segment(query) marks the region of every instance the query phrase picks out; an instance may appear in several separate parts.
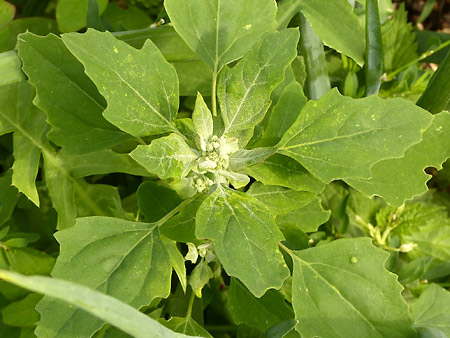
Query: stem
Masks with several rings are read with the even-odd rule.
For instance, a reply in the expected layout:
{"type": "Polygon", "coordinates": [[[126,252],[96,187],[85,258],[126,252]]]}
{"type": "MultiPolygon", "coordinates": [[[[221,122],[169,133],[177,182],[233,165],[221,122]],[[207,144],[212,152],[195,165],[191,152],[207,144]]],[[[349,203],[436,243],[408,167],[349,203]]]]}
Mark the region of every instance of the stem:
{"type": "Polygon", "coordinates": [[[212,98],[212,104],[213,116],[217,116],[217,86],[218,70],[217,68],[218,66],[216,61],[213,72],[212,85],[212,94],[211,92],[212,98]]]}
{"type": "Polygon", "coordinates": [[[189,302],[187,311],[185,319],[186,318],[188,320],[190,319],[192,314],[193,304],[195,297],[195,293],[192,291],[189,302]]]}
{"type": "Polygon", "coordinates": [[[447,40],[447,41],[438,46],[437,48],[423,53],[417,58],[396,70],[390,73],[386,76],[387,80],[388,81],[392,80],[396,75],[402,71],[410,66],[419,62],[428,57],[441,50],[450,45],[450,40],[447,40]]]}
{"type": "Polygon", "coordinates": [[[168,221],[168,220],[174,216],[181,210],[186,206],[190,204],[196,197],[194,196],[181,202],[178,206],[171,210],[171,211],[158,221],[156,223],[157,226],[159,226],[163,224],[168,221]]]}

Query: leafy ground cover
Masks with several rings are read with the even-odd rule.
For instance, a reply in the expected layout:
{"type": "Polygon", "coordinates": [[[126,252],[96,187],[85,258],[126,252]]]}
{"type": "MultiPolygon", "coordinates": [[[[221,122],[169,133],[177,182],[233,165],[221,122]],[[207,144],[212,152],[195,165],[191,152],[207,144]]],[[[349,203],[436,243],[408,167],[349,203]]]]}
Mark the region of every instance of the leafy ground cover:
{"type": "Polygon", "coordinates": [[[0,337],[99,337],[269,337],[450,337],[450,163],[450,80],[450,41],[444,33],[416,32],[403,5],[394,12],[390,0],[279,0],[146,0],[124,1],[89,0],[1,1],[0,6],[0,312],[0,337]]]}

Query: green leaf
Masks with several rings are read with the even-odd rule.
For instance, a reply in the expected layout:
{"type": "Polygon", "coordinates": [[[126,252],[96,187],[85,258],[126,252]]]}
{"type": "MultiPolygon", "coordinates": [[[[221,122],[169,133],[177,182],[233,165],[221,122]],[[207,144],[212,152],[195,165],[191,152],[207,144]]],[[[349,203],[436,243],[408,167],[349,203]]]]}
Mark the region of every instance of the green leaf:
{"type": "Polygon", "coordinates": [[[309,172],[300,164],[296,161],[288,157],[279,154],[275,154],[258,164],[245,168],[245,172],[259,181],[267,185],[276,185],[285,187],[300,191],[309,191],[318,193],[325,188],[325,183],[318,179],[309,172]]]}
{"type": "Polygon", "coordinates": [[[20,195],[18,191],[15,187],[11,185],[12,173],[13,171],[9,170],[0,177],[0,226],[4,224],[10,218],[19,199],[20,195]]]}
{"type": "Polygon", "coordinates": [[[424,172],[425,167],[434,167],[438,169],[442,169],[442,164],[446,159],[450,157],[450,141],[447,136],[450,132],[450,113],[445,112],[434,116],[432,124],[427,128],[423,134],[423,141],[408,148],[402,158],[382,161],[374,165],[371,170],[372,177],[368,179],[360,179],[356,178],[344,180],[351,186],[369,196],[377,195],[382,197],[389,203],[395,206],[399,206],[405,201],[423,193],[428,190],[426,183],[431,177],[424,172]]]}
{"type": "Polygon", "coordinates": [[[172,330],[176,332],[204,337],[208,338],[212,338],[208,331],[207,331],[200,325],[194,320],[191,318],[171,317],[167,322],[162,319],[157,320],[159,322],[172,330]]]}
{"type": "Polygon", "coordinates": [[[173,133],[168,136],[153,140],[151,144],[146,146],[140,145],[132,152],[130,154],[131,157],[144,167],[151,173],[156,174],[160,179],[173,178],[179,180],[187,175],[194,166],[195,162],[198,157],[179,135],[173,133]]]}
{"type": "Polygon", "coordinates": [[[173,190],[169,188],[152,181],[142,182],[137,191],[138,205],[147,222],[156,222],[162,218],[182,202],[181,197],[173,190]]]}
{"type": "Polygon", "coordinates": [[[175,130],[173,121],[178,111],[178,78],[175,70],[164,58],[158,49],[151,41],[147,40],[142,49],[138,50],[117,39],[109,32],[100,32],[90,29],[85,34],[74,33],[64,34],[62,39],[66,46],[85,67],[85,72],[97,86],[99,91],[105,98],[108,105],[102,116],[121,129],[137,137],[152,135],[175,130]]]}
{"type": "MultiPolygon", "coordinates": [[[[114,218],[101,217],[78,218],[76,225],[69,229],[58,232],[55,236],[61,246],[61,251],[52,273],[53,277],[62,279],[84,285],[112,296],[137,308],[147,305],[154,299],[158,297],[165,297],[169,296],[172,265],[169,255],[154,224],[130,222],[114,218]]],[[[62,302],[45,296],[36,309],[41,313],[41,319],[36,332],[39,337],[82,336],[90,336],[103,325],[103,321],[62,302]],[[70,321],[70,325],[65,324],[70,321]]]]}
{"type": "Polygon", "coordinates": [[[121,154],[108,150],[101,150],[103,151],[91,152],[84,154],[69,154],[62,151],[58,152],[57,156],[61,165],[68,169],[70,175],[74,178],[113,173],[123,173],[140,176],[150,176],[150,174],[127,154],[121,154]]]}
{"type": "Polygon", "coordinates": [[[231,134],[253,127],[262,120],[270,105],[270,95],[273,90],[283,79],[286,69],[296,56],[297,52],[296,48],[299,37],[298,30],[291,29],[280,32],[267,34],[243,57],[234,68],[225,68],[221,73],[218,85],[218,97],[225,129],[224,134],[231,134]]]}
{"type": "MultiPolygon", "coordinates": [[[[166,329],[151,318],[128,305],[114,298],[95,291],[87,287],[63,280],[37,276],[26,277],[19,274],[2,270],[0,273],[0,277],[9,282],[24,288],[37,292],[42,293],[48,296],[68,302],[114,325],[129,334],[135,337],[140,338],[148,337],[148,332],[152,332],[152,334],[155,338],[188,337],[184,335],[175,333],[166,329]]],[[[43,334],[38,337],[45,337],[43,334]]]]}
{"type": "Polygon", "coordinates": [[[138,7],[128,4],[126,9],[120,7],[118,3],[114,2],[110,2],[104,13],[102,15],[102,21],[105,20],[114,27],[116,31],[121,31],[120,26],[128,30],[136,30],[148,28],[153,22],[146,12],[138,7]]]}
{"type": "Polygon", "coordinates": [[[394,13],[391,19],[387,21],[385,25],[382,26],[383,56],[384,70],[387,73],[394,71],[409,63],[417,58],[417,47],[416,37],[412,30],[412,23],[407,23],[407,16],[408,14],[405,9],[403,2],[398,9],[394,13]]]}
{"type": "Polygon", "coordinates": [[[76,211],[74,200],[74,184],[70,177],[67,177],[67,172],[64,171],[59,164],[51,155],[44,154],[44,169],[46,182],[46,186],[49,192],[54,209],[58,212],[58,229],[63,229],[68,228],[75,223],[76,211]]]}
{"type": "Polygon", "coordinates": [[[414,319],[414,327],[420,332],[424,329],[438,329],[447,336],[450,336],[450,292],[435,284],[430,284],[420,296],[412,305],[412,316],[414,319]]]}
{"type": "Polygon", "coordinates": [[[317,231],[318,227],[326,222],[330,217],[330,211],[323,209],[320,198],[315,197],[312,201],[303,206],[302,206],[295,210],[283,215],[278,215],[276,219],[277,223],[281,225],[288,223],[295,224],[297,228],[305,232],[312,232],[317,231]]]}
{"type": "Polygon", "coordinates": [[[314,193],[303,191],[297,191],[282,187],[276,186],[265,185],[259,182],[254,182],[246,193],[249,195],[259,200],[269,208],[273,209],[276,214],[285,214],[302,207],[308,204],[317,195],[314,193]]]}
{"type": "Polygon", "coordinates": [[[317,101],[311,101],[306,104],[297,120],[284,136],[279,145],[281,154],[287,155],[297,160],[314,175],[326,182],[341,178],[371,178],[370,168],[376,163],[382,160],[391,158],[402,157],[406,149],[411,145],[419,142],[425,129],[430,125],[432,119],[431,115],[409,102],[402,99],[383,100],[375,96],[357,100],[342,96],[334,89],[317,101]]]}
{"type": "Polygon", "coordinates": [[[214,277],[214,274],[205,259],[201,259],[199,263],[195,267],[191,273],[189,277],[189,284],[192,288],[193,291],[198,298],[202,298],[202,290],[204,286],[208,283],[210,279],[214,277]]]}
{"type": "Polygon", "coordinates": [[[357,15],[353,13],[351,5],[345,0],[335,0],[331,2],[327,0],[304,0],[306,1],[296,0],[303,15],[307,18],[315,32],[323,42],[326,45],[352,58],[361,66],[364,62],[365,44],[364,29],[357,15]]]}
{"type": "Polygon", "coordinates": [[[261,298],[257,298],[250,293],[245,286],[236,279],[232,278],[228,294],[228,308],[236,324],[245,324],[259,329],[265,331],[271,327],[289,319],[293,319],[294,316],[292,308],[287,304],[283,295],[277,291],[273,290],[268,290],[261,298]]]}
{"type": "Polygon", "coordinates": [[[360,238],[356,239],[340,239],[322,246],[291,253],[294,261],[293,284],[293,306],[298,321],[297,329],[303,337],[352,337],[357,331],[359,336],[370,337],[410,337],[414,336],[408,307],[401,295],[402,287],[397,281],[395,275],[388,272],[384,267],[388,254],[374,247],[370,238],[360,238]]]}
{"type": "Polygon", "coordinates": [[[97,0],[88,0],[88,5],[86,19],[86,27],[89,28],[93,28],[99,30],[101,25],[100,21],[100,17],[99,8],[97,0]]]}
{"type": "Polygon", "coordinates": [[[34,309],[37,303],[43,296],[33,293],[28,295],[24,298],[18,301],[12,303],[2,309],[1,312],[4,323],[11,326],[22,327],[34,327],[39,320],[39,315],[35,309],[34,309]]]}
{"type": "Polygon", "coordinates": [[[177,247],[177,242],[171,240],[163,236],[160,236],[169,254],[171,263],[173,268],[177,275],[184,293],[186,293],[187,285],[187,281],[185,264],[185,260],[183,256],[180,252],[177,247]]]}
{"type": "MultiPolygon", "coordinates": [[[[86,21],[88,9],[88,0],[59,0],[56,9],[56,18],[60,32],[68,32],[77,31],[86,26],[86,21]]],[[[97,0],[98,2],[99,12],[102,13],[106,9],[108,2],[107,0],[97,0]]]]}
{"type": "Polygon", "coordinates": [[[292,125],[295,122],[307,100],[303,92],[302,86],[297,82],[293,82],[285,87],[277,103],[274,107],[270,115],[266,130],[264,131],[263,138],[275,138],[279,141],[285,133],[292,125]]]}
{"type": "Polygon", "coordinates": [[[200,206],[203,202],[206,197],[202,194],[198,194],[192,201],[191,203],[182,208],[180,212],[165,223],[161,225],[160,230],[161,234],[169,238],[178,242],[187,243],[202,244],[195,236],[195,230],[196,214],[200,206]]]}
{"type": "Polygon", "coordinates": [[[7,25],[10,21],[12,21],[15,15],[16,11],[16,10],[15,6],[3,0],[1,0],[0,3],[0,29],[7,25]]]}
{"type": "Polygon", "coordinates": [[[0,53],[0,67],[2,72],[2,76],[0,80],[0,86],[6,85],[24,80],[26,78],[24,74],[21,69],[22,64],[20,60],[17,56],[16,51],[9,51],[11,52],[0,53]]]}
{"type": "Polygon", "coordinates": [[[42,37],[29,33],[19,35],[18,46],[19,55],[23,63],[23,69],[37,93],[34,103],[47,114],[48,121],[52,128],[48,134],[49,139],[66,150],[75,153],[83,153],[101,150],[121,143],[130,138],[130,136],[122,132],[103,118],[102,113],[106,106],[105,100],[99,93],[96,87],[84,73],[83,65],[67,50],[60,38],[52,34],[42,37]]]}
{"type": "Polygon", "coordinates": [[[264,32],[271,30],[275,23],[276,3],[272,0],[230,0],[226,1],[208,0],[191,1],[179,0],[167,0],[164,4],[174,28],[192,50],[198,54],[216,73],[225,65],[239,58],[252,48],[264,32]]]}
{"type": "Polygon", "coordinates": [[[0,87],[0,135],[5,133],[14,132],[13,136],[14,162],[13,167],[12,184],[16,186],[20,192],[24,193],[35,205],[39,206],[39,198],[35,182],[38,170],[41,153],[41,145],[44,141],[44,135],[47,128],[45,120],[45,115],[32,105],[31,100],[34,94],[30,85],[24,81],[16,83],[0,87]]]}
{"type": "Polygon", "coordinates": [[[219,186],[214,193],[207,198],[201,206],[197,213],[196,226],[196,234],[198,238],[207,238],[212,240],[216,253],[228,275],[239,278],[255,296],[260,297],[270,288],[280,288],[289,273],[278,247],[278,242],[284,238],[275,223],[273,213],[254,198],[245,194],[219,186]]]}
{"type": "Polygon", "coordinates": [[[48,275],[53,267],[55,262],[54,258],[45,253],[32,248],[11,248],[6,251],[6,255],[12,269],[13,270],[26,275],[38,274],[43,275],[48,275]]]}

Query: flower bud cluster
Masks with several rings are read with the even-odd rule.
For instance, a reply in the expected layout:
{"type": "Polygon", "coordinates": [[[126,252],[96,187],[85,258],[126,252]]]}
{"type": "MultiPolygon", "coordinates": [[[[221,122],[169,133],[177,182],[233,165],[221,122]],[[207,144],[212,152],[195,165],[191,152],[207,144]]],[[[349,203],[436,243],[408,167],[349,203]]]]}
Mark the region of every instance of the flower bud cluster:
{"type": "Polygon", "coordinates": [[[224,136],[220,137],[213,135],[210,139],[206,141],[201,138],[201,145],[202,155],[197,161],[196,171],[203,174],[209,171],[224,170],[228,169],[229,163],[229,155],[237,150],[238,150],[237,140],[233,139],[228,139],[224,136]]]}
{"type": "Polygon", "coordinates": [[[198,192],[202,192],[205,190],[209,189],[214,183],[213,181],[206,176],[202,175],[200,177],[200,175],[196,178],[194,178],[193,184],[195,188],[196,188],[198,192]]]}

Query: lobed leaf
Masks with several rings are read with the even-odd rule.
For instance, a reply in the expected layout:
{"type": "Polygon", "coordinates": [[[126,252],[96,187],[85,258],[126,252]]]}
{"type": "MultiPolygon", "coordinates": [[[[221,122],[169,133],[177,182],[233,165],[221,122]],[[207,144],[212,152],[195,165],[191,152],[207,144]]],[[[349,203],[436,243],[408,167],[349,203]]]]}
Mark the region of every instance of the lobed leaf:
{"type": "Polygon", "coordinates": [[[22,81],[0,87],[0,135],[13,132],[13,153],[15,160],[13,165],[12,184],[16,186],[20,192],[24,193],[36,206],[39,206],[39,198],[35,182],[38,171],[42,148],[45,141],[45,134],[47,127],[44,114],[33,106],[31,101],[34,94],[32,87],[26,81],[22,81]]]}
{"type": "Polygon", "coordinates": [[[244,285],[232,277],[229,290],[227,305],[235,323],[238,324],[245,324],[265,331],[271,327],[289,319],[293,319],[294,315],[291,307],[286,302],[284,297],[280,292],[273,290],[268,290],[261,298],[257,298],[249,292],[244,285]]]}
{"type": "Polygon", "coordinates": [[[228,275],[239,278],[256,297],[261,297],[268,288],[280,288],[289,273],[278,247],[278,242],[283,239],[282,234],[275,224],[274,215],[270,210],[263,206],[254,198],[245,194],[219,186],[214,193],[207,198],[200,207],[197,213],[196,226],[196,234],[198,238],[207,238],[212,240],[216,253],[228,275]]]}
{"type": "Polygon", "coordinates": [[[306,104],[300,116],[283,137],[279,144],[279,153],[292,157],[300,163],[314,175],[323,181],[328,182],[336,179],[357,178],[371,178],[370,168],[376,163],[386,159],[402,157],[406,149],[421,140],[423,132],[431,124],[432,116],[412,103],[399,99],[383,100],[375,96],[355,100],[341,95],[334,89],[317,101],[311,101],[306,104]]]}
{"type": "Polygon", "coordinates": [[[252,47],[266,31],[270,31],[275,23],[276,3],[272,0],[230,0],[224,1],[210,0],[187,1],[183,0],[165,0],[165,8],[174,27],[177,32],[191,49],[195,52],[217,73],[225,65],[239,58],[252,48],[252,47]]]}
{"type": "Polygon", "coordinates": [[[303,337],[348,337],[353,336],[355,332],[364,337],[413,337],[414,333],[408,307],[401,295],[402,286],[398,283],[396,277],[383,267],[388,255],[371,244],[371,238],[356,238],[354,239],[340,239],[321,246],[291,253],[294,262],[293,283],[293,302],[295,317],[298,322],[297,329],[303,337]]]}
{"type": "Polygon", "coordinates": [[[86,73],[96,85],[99,91],[107,101],[108,105],[103,115],[107,120],[119,128],[137,137],[153,135],[176,130],[173,121],[178,113],[178,78],[175,70],[164,58],[158,49],[151,41],[147,40],[142,49],[138,51],[124,42],[117,40],[110,32],[100,32],[90,29],[85,34],[74,33],[63,34],[62,40],[67,47],[84,66],[86,73]]]}
{"type": "Polygon", "coordinates": [[[368,196],[378,195],[382,197],[389,203],[395,206],[399,206],[406,200],[410,199],[427,191],[426,183],[431,177],[424,172],[425,167],[434,167],[438,169],[442,169],[442,164],[446,159],[450,157],[450,141],[447,136],[450,132],[450,113],[443,112],[434,116],[432,124],[427,128],[423,134],[423,138],[421,142],[412,146],[406,150],[404,156],[398,159],[385,160],[375,164],[371,169],[372,177],[368,179],[355,178],[345,179],[348,184],[368,196]]]}
{"type": "MultiPolygon", "coordinates": [[[[61,246],[61,251],[52,273],[53,277],[84,285],[92,289],[105,293],[137,308],[147,305],[157,297],[165,297],[169,296],[172,265],[166,248],[160,237],[157,229],[154,224],[136,223],[108,217],[89,217],[77,219],[76,225],[69,229],[58,232],[55,236],[61,246]]],[[[38,337],[89,337],[104,325],[103,321],[60,301],[46,296],[36,307],[42,316],[36,331],[38,337]]]]}
{"type": "Polygon", "coordinates": [[[121,143],[131,138],[104,119],[102,112],[107,107],[104,99],[90,79],[86,76],[82,65],[67,49],[60,38],[52,34],[45,37],[38,36],[31,33],[25,33],[18,36],[18,51],[23,64],[23,70],[28,77],[30,82],[36,90],[36,97],[33,103],[47,114],[48,122],[52,127],[48,135],[49,139],[67,151],[74,153],[83,153],[102,150],[121,143]]]}
{"type": "Polygon", "coordinates": [[[234,68],[225,68],[220,75],[218,85],[218,97],[225,129],[223,134],[231,135],[240,131],[252,128],[263,119],[270,105],[270,95],[274,88],[283,80],[286,69],[297,55],[296,47],[299,39],[298,30],[290,29],[281,32],[266,34],[239,62],[234,68]]]}
{"type": "Polygon", "coordinates": [[[436,284],[430,284],[425,290],[418,299],[416,299],[412,306],[412,316],[414,319],[414,326],[419,333],[426,332],[426,330],[435,330],[447,336],[450,336],[450,292],[441,287],[436,284]]]}

